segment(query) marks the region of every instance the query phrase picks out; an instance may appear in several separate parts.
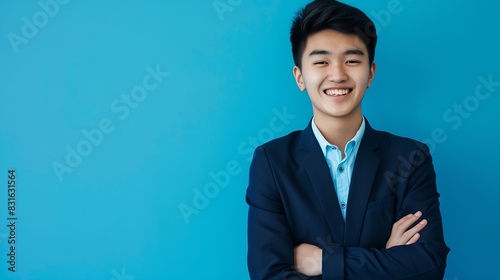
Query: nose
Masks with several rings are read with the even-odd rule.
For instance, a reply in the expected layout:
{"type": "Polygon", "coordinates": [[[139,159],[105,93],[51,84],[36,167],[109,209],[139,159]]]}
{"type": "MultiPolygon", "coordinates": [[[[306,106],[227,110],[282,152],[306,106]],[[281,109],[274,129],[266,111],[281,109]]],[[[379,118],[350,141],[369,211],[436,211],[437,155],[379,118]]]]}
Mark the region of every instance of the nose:
{"type": "Polygon", "coordinates": [[[332,63],[329,68],[328,73],[328,80],[332,82],[339,83],[340,83],[344,82],[348,80],[348,76],[342,63],[332,63]]]}

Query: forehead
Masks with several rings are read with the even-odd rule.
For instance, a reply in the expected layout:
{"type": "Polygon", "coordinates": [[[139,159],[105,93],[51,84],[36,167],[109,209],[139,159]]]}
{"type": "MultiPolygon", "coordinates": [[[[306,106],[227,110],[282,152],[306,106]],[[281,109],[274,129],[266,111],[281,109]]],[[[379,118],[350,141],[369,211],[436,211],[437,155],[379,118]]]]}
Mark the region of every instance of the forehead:
{"type": "Polygon", "coordinates": [[[341,54],[348,50],[357,49],[361,50],[366,54],[367,50],[366,46],[362,40],[358,35],[352,34],[346,34],[333,30],[324,30],[311,35],[307,38],[306,45],[304,51],[303,58],[307,57],[312,51],[317,50],[324,50],[328,51],[334,55],[337,54],[341,54]]]}

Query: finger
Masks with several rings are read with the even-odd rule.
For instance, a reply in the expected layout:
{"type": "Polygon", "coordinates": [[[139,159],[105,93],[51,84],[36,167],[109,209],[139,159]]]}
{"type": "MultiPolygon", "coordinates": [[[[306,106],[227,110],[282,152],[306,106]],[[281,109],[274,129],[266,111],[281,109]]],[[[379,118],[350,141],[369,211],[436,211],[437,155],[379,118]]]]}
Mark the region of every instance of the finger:
{"type": "Polygon", "coordinates": [[[396,235],[400,236],[404,233],[406,229],[405,224],[413,215],[414,214],[408,214],[400,219],[395,223],[394,223],[392,228],[391,235],[395,236],[396,235]]]}
{"type": "Polygon", "coordinates": [[[400,234],[402,234],[407,231],[408,228],[413,224],[422,216],[422,212],[418,211],[414,214],[410,214],[402,218],[396,223],[393,225],[396,226],[395,231],[399,233],[400,234]]]}
{"type": "Polygon", "coordinates": [[[403,235],[403,236],[409,240],[412,237],[423,229],[428,223],[426,219],[424,219],[421,221],[412,228],[406,231],[403,235]]]}
{"type": "Polygon", "coordinates": [[[299,268],[304,271],[312,271],[314,268],[316,264],[316,260],[312,257],[305,257],[301,262],[299,268]]]}
{"type": "Polygon", "coordinates": [[[419,211],[417,211],[417,212],[413,214],[409,214],[398,221],[400,226],[408,227],[417,220],[421,217],[422,213],[419,211]]]}
{"type": "Polygon", "coordinates": [[[416,234],[412,236],[408,242],[405,244],[408,245],[413,244],[417,242],[420,237],[420,235],[421,234],[417,233],[416,234]]]}
{"type": "Polygon", "coordinates": [[[400,219],[395,223],[394,224],[395,226],[399,226],[400,225],[413,216],[413,214],[409,214],[405,216],[400,219]]]}

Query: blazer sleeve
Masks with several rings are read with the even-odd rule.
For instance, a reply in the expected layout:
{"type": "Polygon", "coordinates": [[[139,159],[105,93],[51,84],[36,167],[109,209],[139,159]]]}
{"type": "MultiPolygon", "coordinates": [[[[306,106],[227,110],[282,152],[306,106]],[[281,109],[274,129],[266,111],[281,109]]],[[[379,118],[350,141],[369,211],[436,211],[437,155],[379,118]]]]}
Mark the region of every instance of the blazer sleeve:
{"type": "Polygon", "coordinates": [[[339,248],[334,245],[330,248],[323,248],[323,279],[443,279],[446,265],[446,259],[449,249],[444,242],[442,220],[439,208],[439,195],[436,188],[436,177],[430,154],[427,147],[422,145],[420,154],[425,156],[412,162],[412,167],[409,171],[398,174],[395,192],[401,192],[404,198],[397,212],[396,221],[408,214],[420,210],[423,214],[422,218],[429,220],[427,226],[420,232],[421,236],[416,244],[397,246],[387,249],[353,247],[339,248]],[[339,258],[344,260],[344,270],[339,272],[337,268],[339,258]]]}
{"type": "Polygon", "coordinates": [[[436,188],[436,178],[430,155],[426,147],[424,159],[412,162],[412,169],[408,172],[398,175],[396,179],[395,191],[402,197],[402,202],[399,206],[396,216],[396,221],[408,214],[419,210],[423,212],[423,218],[428,219],[428,225],[420,232],[421,236],[417,244],[398,246],[388,249],[356,247],[344,247],[326,243],[323,248],[323,275],[316,277],[308,277],[296,271],[293,266],[294,262],[294,243],[289,222],[286,215],[278,188],[275,180],[276,176],[270,163],[266,148],[262,146],[256,149],[250,168],[249,185],[247,191],[246,200],[249,206],[248,221],[248,267],[251,280],[295,280],[312,279],[316,280],[365,279],[443,279],[446,263],[446,257],[449,251],[444,241],[441,216],[439,209],[439,195],[436,188]]]}
{"type": "Polygon", "coordinates": [[[249,185],[247,189],[246,200],[249,206],[248,221],[248,254],[247,258],[249,274],[251,280],[316,279],[322,279],[319,277],[311,278],[303,275],[295,271],[293,267],[294,263],[294,250],[293,241],[290,228],[275,181],[273,171],[271,167],[264,147],[260,146],[255,150],[252,162],[250,166],[249,185]]]}

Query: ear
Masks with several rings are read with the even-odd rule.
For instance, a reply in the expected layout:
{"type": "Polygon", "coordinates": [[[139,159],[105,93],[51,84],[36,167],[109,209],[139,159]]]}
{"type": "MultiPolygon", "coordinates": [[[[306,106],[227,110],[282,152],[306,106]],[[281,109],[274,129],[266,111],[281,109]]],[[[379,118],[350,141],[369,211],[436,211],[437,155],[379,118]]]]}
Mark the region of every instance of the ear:
{"type": "Polygon", "coordinates": [[[373,81],[376,70],[376,66],[375,62],[372,62],[371,67],[370,65],[368,80],[367,87],[368,89],[371,85],[372,81],[373,81]]]}
{"type": "Polygon", "coordinates": [[[296,66],[294,66],[293,70],[293,74],[295,78],[297,85],[301,91],[304,91],[306,87],[305,86],[301,72],[300,68],[296,66]]]}

